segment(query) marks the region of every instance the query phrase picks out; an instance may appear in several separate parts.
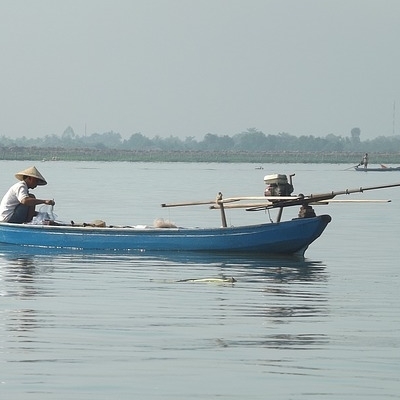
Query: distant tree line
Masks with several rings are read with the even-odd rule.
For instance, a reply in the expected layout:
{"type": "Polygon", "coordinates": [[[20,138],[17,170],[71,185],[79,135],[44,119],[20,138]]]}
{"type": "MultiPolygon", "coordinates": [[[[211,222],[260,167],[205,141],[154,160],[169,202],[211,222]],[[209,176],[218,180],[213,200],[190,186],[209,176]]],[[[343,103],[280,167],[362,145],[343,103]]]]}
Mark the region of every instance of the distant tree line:
{"type": "Polygon", "coordinates": [[[400,136],[385,137],[381,136],[370,140],[360,141],[361,132],[359,128],[352,128],[349,136],[345,137],[329,134],[324,137],[316,137],[312,135],[293,136],[288,133],[280,133],[275,135],[265,134],[255,128],[251,128],[232,136],[207,133],[202,140],[198,141],[193,137],[189,136],[184,139],[172,136],[164,138],[157,136],[149,138],[140,133],[134,133],[127,139],[123,139],[120,134],[112,131],[101,134],[97,133],[81,136],[77,135],[72,128],[68,127],[61,136],[49,135],[34,139],[24,137],[13,139],[0,135],[0,146],[4,148],[20,147],[78,149],[110,150],[108,149],[135,151],[164,151],[168,152],[172,151],[207,152],[211,151],[236,152],[335,152],[343,153],[348,152],[367,152],[396,153],[400,152],[400,136]]]}

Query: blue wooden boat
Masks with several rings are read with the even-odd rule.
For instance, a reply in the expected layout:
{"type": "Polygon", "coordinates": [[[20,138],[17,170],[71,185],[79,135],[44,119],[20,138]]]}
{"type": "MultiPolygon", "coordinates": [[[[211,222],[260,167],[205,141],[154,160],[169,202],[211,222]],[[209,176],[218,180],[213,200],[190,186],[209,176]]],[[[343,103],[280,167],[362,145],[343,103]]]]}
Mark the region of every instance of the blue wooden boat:
{"type": "Polygon", "coordinates": [[[223,199],[221,192],[214,201],[167,204],[162,204],[161,207],[174,207],[206,204],[221,210],[222,227],[210,228],[184,228],[166,224],[161,226],[126,226],[122,227],[90,224],[77,225],[72,224],[61,224],[49,219],[41,224],[16,224],[0,222],[0,244],[15,245],[36,248],[144,252],[178,252],[249,253],[255,255],[294,255],[303,256],[308,247],[322,234],[331,220],[329,215],[317,216],[311,205],[321,203],[326,204],[336,196],[376,189],[400,186],[400,183],[318,194],[290,196],[293,186],[284,180],[280,174],[276,176],[277,187],[268,186],[268,193],[272,192],[273,196],[251,197],[242,197],[223,199]],[[278,209],[278,216],[274,222],[243,226],[227,226],[225,212],[229,208],[244,208],[248,211],[278,209]],[[282,221],[282,212],[285,207],[297,206],[301,206],[298,218],[282,221]],[[251,204],[237,204],[242,200],[251,201],[251,204]]]}
{"type": "Polygon", "coordinates": [[[205,228],[181,228],[123,227],[61,226],[0,223],[0,243],[28,246],[93,250],[128,251],[193,251],[243,253],[268,254],[290,254],[303,255],[308,246],[320,236],[332,218],[328,214],[311,218],[299,218],[288,221],[247,226],[235,227],[205,228]]]}
{"type": "Polygon", "coordinates": [[[365,168],[361,166],[357,166],[355,167],[354,167],[356,171],[367,172],[385,172],[400,171],[400,167],[388,167],[384,166],[378,167],[369,167],[365,168]]]}

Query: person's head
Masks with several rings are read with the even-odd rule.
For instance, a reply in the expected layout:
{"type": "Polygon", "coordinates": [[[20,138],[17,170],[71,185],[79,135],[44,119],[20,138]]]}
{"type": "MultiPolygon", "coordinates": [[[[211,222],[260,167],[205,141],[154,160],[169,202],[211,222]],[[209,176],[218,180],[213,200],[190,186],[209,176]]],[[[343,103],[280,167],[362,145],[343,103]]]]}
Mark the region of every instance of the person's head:
{"type": "Polygon", "coordinates": [[[33,189],[37,187],[38,185],[38,178],[30,176],[23,176],[23,179],[26,183],[28,187],[28,188],[33,189]]]}
{"type": "Polygon", "coordinates": [[[27,169],[16,174],[15,176],[18,180],[25,181],[27,184],[29,188],[33,189],[35,188],[39,185],[45,185],[48,183],[45,179],[36,168],[34,166],[27,169]]]}

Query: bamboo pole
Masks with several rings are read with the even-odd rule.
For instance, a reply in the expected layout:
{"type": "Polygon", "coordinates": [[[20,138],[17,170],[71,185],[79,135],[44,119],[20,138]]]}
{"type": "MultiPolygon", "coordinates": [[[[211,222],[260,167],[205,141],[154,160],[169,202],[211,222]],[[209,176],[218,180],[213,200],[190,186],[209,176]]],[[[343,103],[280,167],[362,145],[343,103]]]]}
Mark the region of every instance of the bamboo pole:
{"type": "Polygon", "coordinates": [[[333,203],[387,203],[392,201],[389,199],[339,199],[327,199],[329,200],[324,200],[318,201],[314,203],[309,203],[315,205],[333,203]]]}
{"type": "Polygon", "coordinates": [[[161,207],[173,207],[190,206],[203,205],[212,204],[229,203],[239,201],[241,200],[238,198],[230,198],[228,199],[217,200],[207,201],[196,201],[190,202],[170,203],[163,203],[162,202],[161,207]]]}
{"type": "Polygon", "coordinates": [[[176,203],[172,203],[166,204],[168,203],[163,203],[162,202],[161,207],[173,207],[188,206],[203,205],[210,204],[214,204],[215,202],[215,200],[211,200],[213,201],[200,201],[186,202],[176,203]]]}
{"type": "MultiPolygon", "coordinates": [[[[272,204],[273,203],[267,202],[269,203],[240,203],[228,204],[224,204],[224,208],[227,209],[246,208],[258,206],[259,207],[265,207],[272,204]]],[[[208,207],[211,209],[220,209],[219,205],[215,205],[215,204],[208,207]]]]}

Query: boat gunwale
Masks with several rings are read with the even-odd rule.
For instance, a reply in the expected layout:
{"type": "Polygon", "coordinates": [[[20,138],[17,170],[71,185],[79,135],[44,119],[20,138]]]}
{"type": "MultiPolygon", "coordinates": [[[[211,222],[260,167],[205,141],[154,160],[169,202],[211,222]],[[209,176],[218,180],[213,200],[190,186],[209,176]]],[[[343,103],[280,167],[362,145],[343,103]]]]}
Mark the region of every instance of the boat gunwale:
{"type": "MultiPolygon", "coordinates": [[[[158,227],[150,225],[131,225],[121,226],[117,225],[97,226],[93,226],[89,224],[84,226],[80,225],[75,225],[61,224],[57,225],[47,224],[20,224],[5,222],[0,222],[0,230],[2,226],[10,228],[14,228],[14,230],[20,230],[30,229],[34,230],[57,231],[57,230],[64,231],[76,231],[89,232],[91,231],[98,232],[102,231],[107,232],[164,232],[172,231],[176,232],[185,231],[185,232],[192,231],[196,232],[207,231],[217,231],[221,232],[226,231],[238,231],[250,229],[259,229],[264,227],[280,225],[290,223],[296,220],[311,219],[309,218],[293,218],[293,219],[282,221],[272,221],[258,224],[240,225],[235,226],[233,225],[225,227],[221,226],[209,227],[183,227],[179,226],[175,227],[158,227]]],[[[320,218],[326,215],[320,215],[312,218],[320,218]]]]}

